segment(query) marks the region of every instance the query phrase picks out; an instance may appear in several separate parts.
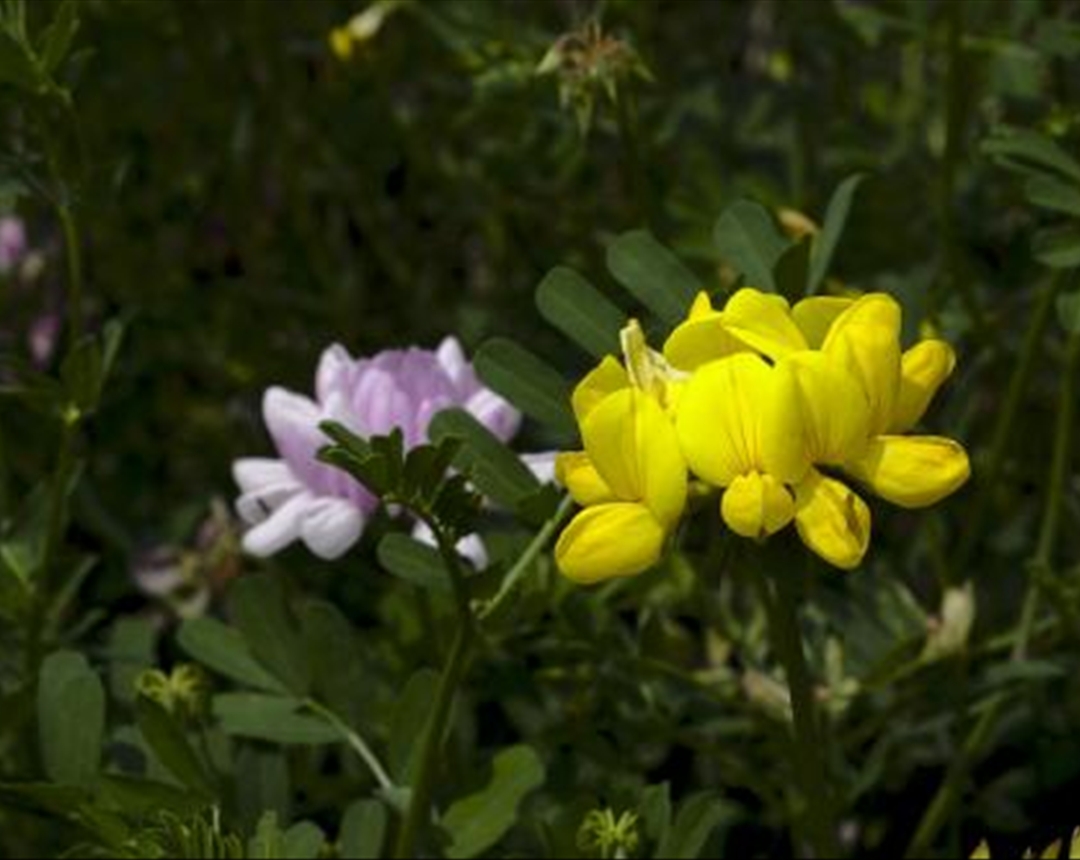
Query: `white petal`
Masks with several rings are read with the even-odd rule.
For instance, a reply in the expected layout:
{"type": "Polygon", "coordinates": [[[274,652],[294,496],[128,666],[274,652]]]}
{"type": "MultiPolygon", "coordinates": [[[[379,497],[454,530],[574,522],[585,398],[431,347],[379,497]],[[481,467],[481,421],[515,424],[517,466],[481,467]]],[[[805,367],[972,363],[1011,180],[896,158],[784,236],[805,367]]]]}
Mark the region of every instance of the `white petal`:
{"type": "Polygon", "coordinates": [[[308,508],[301,523],[300,530],[303,541],[312,552],[321,559],[329,561],[339,558],[347,552],[360,538],[364,525],[364,514],[351,503],[343,499],[324,498],[318,500],[308,508]]]}
{"type": "Polygon", "coordinates": [[[244,534],[242,544],[247,553],[260,557],[267,557],[276,553],[300,537],[300,524],[315,500],[308,492],[295,495],[271,513],[265,520],[244,534]]]}
{"type": "Polygon", "coordinates": [[[454,336],[448,336],[441,343],[436,351],[436,357],[439,363],[450,379],[455,385],[459,384],[469,367],[460,343],[454,336]]]}
{"type": "Polygon", "coordinates": [[[282,483],[286,481],[296,481],[294,476],[286,463],[279,459],[253,457],[236,460],[233,464],[232,471],[235,482],[243,493],[257,492],[263,487],[282,483]]]}
{"type": "Polygon", "coordinates": [[[521,460],[537,479],[544,484],[555,482],[555,461],[559,452],[555,451],[525,453],[520,455],[521,460]]]}
{"type": "Polygon", "coordinates": [[[234,477],[243,492],[236,501],[235,506],[238,515],[247,524],[256,525],[264,521],[291,498],[306,491],[305,487],[295,476],[287,464],[282,461],[263,458],[245,458],[235,462],[233,468],[234,477]]]}
{"type": "MultiPolygon", "coordinates": [[[[476,569],[481,570],[487,567],[489,560],[485,545],[479,536],[475,533],[466,536],[457,543],[455,548],[458,553],[474,565],[476,569]]],[[[432,531],[425,523],[417,522],[414,527],[412,533],[414,540],[432,547],[437,547],[437,542],[432,531]]]]}
{"type": "Polygon", "coordinates": [[[437,542],[433,532],[424,522],[416,522],[412,531],[412,535],[413,539],[420,543],[433,547],[437,547],[437,542]]]}
{"type": "Polygon", "coordinates": [[[457,552],[470,561],[477,570],[482,570],[487,567],[489,560],[485,545],[478,534],[473,533],[462,538],[456,545],[457,552]]]}

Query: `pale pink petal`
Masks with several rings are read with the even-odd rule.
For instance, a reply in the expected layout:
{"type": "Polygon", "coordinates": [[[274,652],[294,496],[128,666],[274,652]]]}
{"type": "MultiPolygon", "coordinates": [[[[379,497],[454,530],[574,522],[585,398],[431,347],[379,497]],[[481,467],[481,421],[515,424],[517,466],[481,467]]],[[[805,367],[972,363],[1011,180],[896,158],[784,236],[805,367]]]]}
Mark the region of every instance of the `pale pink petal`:
{"type": "Polygon", "coordinates": [[[319,427],[324,414],[311,399],[274,386],[265,393],[263,410],[265,422],[279,452],[292,469],[295,475],[313,489],[317,489],[326,473],[327,467],[317,461],[317,452],[329,441],[319,427]]]}
{"type": "Polygon", "coordinates": [[[274,511],[262,522],[244,534],[242,544],[247,552],[258,557],[268,557],[278,552],[300,537],[301,523],[315,500],[309,493],[301,493],[289,499],[274,511]]]}
{"type": "Polygon", "coordinates": [[[232,470],[235,481],[243,493],[254,492],[265,486],[277,484],[289,481],[295,481],[295,477],[285,462],[279,459],[252,457],[239,459],[233,463],[232,470]]]}
{"type": "Polygon", "coordinates": [[[472,396],[465,405],[465,409],[498,438],[503,441],[509,441],[515,434],[520,426],[521,414],[510,403],[494,392],[488,389],[481,389],[472,396]]]}
{"type": "Polygon", "coordinates": [[[334,499],[324,498],[316,501],[310,506],[305,514],[300,527],[301,537],[308,548],[318,557],[328,561],[340,558],[355,544],[362,534],[365,518],[359,509],[344,499],[334,499]]]}
{"type": "Polygon", "coordinates": [[[235,462],[233,466],[234,477],[242,492],[235,505],[237,513],[244,522],[250,525],[256,525],[266,520],[278,508],[291,498],[306,491],[304,486],[284,461],[264,458],[245,458],[235,462]]]}
{"type": "Polygon", "coordinates": [[[322,353],[316,374],[316,398],[323,405],[332,391],[341,391],[348,388],[350,381],[349,377],[356,364],[344,347],[339,344],[333,344],[322,353]]]}
{"type": "Polygon", "coordinates": [[[460,384],[467,374],[470,368],[460,343],[454,336],[448,336],[441,343],[436,351],[436,357],[439,364],[451,382],[456,386],[460,384]]]}

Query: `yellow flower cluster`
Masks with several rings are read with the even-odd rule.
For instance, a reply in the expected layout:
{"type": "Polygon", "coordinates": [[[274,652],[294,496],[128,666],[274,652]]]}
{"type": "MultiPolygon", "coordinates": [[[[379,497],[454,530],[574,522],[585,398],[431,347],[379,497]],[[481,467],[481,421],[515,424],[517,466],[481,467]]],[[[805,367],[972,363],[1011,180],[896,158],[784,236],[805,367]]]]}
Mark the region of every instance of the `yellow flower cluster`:
{"type": "Polygon", "coordinates": [[[841,475],[902,508],[918,508],[933,504],[958,489],[969,477],[968,455],[956,441],[938,436],[908,435],[955,364],[954,352],[946,342],[929,338],[902,352],[900,306],[887,294],[875,293],[856,298],[810,297],[791,306],[783,297],[744,287],[718,311],[704,293],[697,297],[685,321],[672,332],[659,354],[648,347],[636,321],[623,330],[623,363],[609,355],[580,382],[572,396],[585,450],[559,454],[556,476],[584,509],[567,525],[556,546],[557,565],[568,578],[585,583],[638,574],[655,564],[686,506],[690,474],[721,491],[720,514],[730,530],[760,541],[793,523],[803,543],[831,565],[848,570],[861,563],[870,542],[870,511],[841,475]]]}

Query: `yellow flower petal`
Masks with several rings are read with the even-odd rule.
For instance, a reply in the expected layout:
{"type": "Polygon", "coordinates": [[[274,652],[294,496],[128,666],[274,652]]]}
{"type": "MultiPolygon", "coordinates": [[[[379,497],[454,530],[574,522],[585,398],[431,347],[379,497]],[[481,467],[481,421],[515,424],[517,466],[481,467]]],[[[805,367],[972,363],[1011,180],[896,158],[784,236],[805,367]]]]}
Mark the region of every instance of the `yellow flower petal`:
{"type": "Polygon", "coordinates": [[[794,481],[801,477],[807,466],[802,443],[800,413],[790,379],[780,375],[758,355],[741,353],[708,364],[698,369],[683,389],[676,418],[676,430],[687,463],[697,475],[715,486],[727,487],[738,477],[755,471],[768,472],[782,482],[794,481]]]}
{"type": "Polygon", "coordinates": [[[847,486],[841,482],[823,475],[813,469],[795,488],[795,520],[798,534],[805,545],[824,560],[838,568],[849,570],[859,566],[869,545],[871,523],[869,509],[863,500],[847,486]]]}
{"type": "Polygon", "coordinates": [[[630,385],[628,374],[622,364],[611,355],[604,357],[600,363],[581,380],[574,390],[572,396],[572,405],[578,424],[582,423],[593,408],[609,395],[630,385]]]}
{"type": "Polygon", "coordinates": [[[610,395],[591,411],[581,427],[585,450],[601,481],[609,487],[616,498],[632,502],[644,502],[664,525],[671,524],[680,517],[686,501],[687,487],[686,467],[674,428],[669,419],[655,399],[634,388],[627,388],[610,395]]]}
{"type": "Polygon", "coordinates": [[[664,528],[671,529],[681,517],[685,507],[688,493],[687,469],[675,428],[668,416],[653,399],[639,395],[635,402],[637,407],[635,416],[637,437],[638,470],[641,477],[641,498],[664,528]]]}
{"type": "Polygon", "coordinates": [[[901,309],[895,300],[883,293],[866,294],[856,301],[836,319],[822,345],[822,351],[843,361],[862,386],[871,407],[871,435],[885,432],[892,421],[899,388],[900,374],[900,341],[901,309]]]}
{"type": "Polygon", "coordinates": [[[771,359],[777,359],[791,352],[808,348],[806,340],[793,319],[788,302],[780,295],[764,293],[752,288],[742,288],[729,299],[723,310],[723,321],[727,330],[744,343],[771,359]]]}
{"type": "Polygon", "coordinates": [[[761,540],[784,528],[794,517],[794,499],[786,487],[771,475],[754,472],[748,475],[737,477],[725,491],[721,500],[721,516],[730,529],[741,536],[761,540]]]}
{"type": "Polygon", "coordinates": [[[582,506],[594,505],[614,501],[615,498],[609,486],[603,481],[589,457],[584,451],[561,452],[556,456],[555,467],[555,476],[558,483],[566,488],[575,501],[582,506]]]}
{"type": "Polygon", "coordinates": [[[868,442],[870,425],[870,412],[869,405],[859,383],[840,362],[820,352],[805,351],[791,355],[780,363],[777,371],[789,370],[795,379],[798,400],[803,416],[804,437],[807,455],[813,463],[825,465],[838,465],[862,451],[868,442]]]}
{"type": "Polygon", "coordinates": [[[956,361],[955,353],[949,344],[941,340],[923,340],[902,354],[901,363],[901,379],[898,397],[889,431],[896,433],[906,432],[918,423],[938,389],[953,371],[956,361]]]}
{"type": "Polygon", "coordinates": [[[716,313],[714,309],[710,298],[707,292],[703,291],[699,291],[695,297],[688,312],[687,320],[692,321],[708,317],[716,313]]]}
{"type": "Polygon", "coordinates": [[[664,344],[663,355],[673,367],[686,371],[692,371],[706,363],[744,350],[745,346],[726,330],[721,312],[714,310],[707,294],[702,292],[697,295],[686,320],[675,328],[664,344]]]}
{"type": "Polygon", "coordinates": [[[629,503],[611,503],[588,508],[578,513],[562,532],[555,549],[556,562],[562,574],[579,583],[591,584],[615,577],[638,575],[659,561],[665,537],[665,531],[645,505],[629,503]]]}
{"type": "Polygon", "coordinates": [[[676,422],[678,437],[689,466],[698,475],[716,486],[727,486],[738,476],[753,471],[757,467],[756,418],[752,392],[759,392],[770,385],[770,367],[756,355],[744,353],[709,363],[698,369],[683,390],[676,422]]]}
{"type": "Polygon", "coordinates": [[[760,454],[759,467],[783,483],[793,484],[801,480],[811,465],[805,441],[805,415],[801,405],[796,377],[789,369],[779,366],[770,367],[771,385],[759,385],[754,395],[759,412],[757,435],[760,454]]]}
{"type": "Polygon", "coordinates": [[[792,310],[792,318],[802,333],[811,349],[820,349],[831,326],[840,315],[854,303],[854,299],[834,296],[814,296],[802,300],[795,304],[792,310]]]}
{"type": "Polygon", "coordinates": [[[970,474],[970,464],[964,448],[954,440],[935,436],[879,436],[872,440],[862,457],[844,465],[846,470],[863,482],[881,498],[905,508],[918,508],[932,505],[955,491],[966,482],[970,474]]]}
{"type": "Polygon", "coordinates": [[[591,410],[581,424],[581,432],[585,450],[602,480],[609,486],[616,497],[625,501],[642,501],[642,486],[637,449],[637,436],[634,418],[634,404],[636,398],[649,399],[630,387],[609,395],[591,410]]]}

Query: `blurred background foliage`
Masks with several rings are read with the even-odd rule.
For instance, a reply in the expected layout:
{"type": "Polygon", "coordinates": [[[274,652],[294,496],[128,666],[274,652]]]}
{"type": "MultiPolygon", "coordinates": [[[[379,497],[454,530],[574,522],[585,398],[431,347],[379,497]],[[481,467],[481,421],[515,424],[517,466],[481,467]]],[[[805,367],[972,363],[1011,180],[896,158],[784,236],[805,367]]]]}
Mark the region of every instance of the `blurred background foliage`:
{"type": "MultiPolygon", "coordinates": [[[[54,78],[66,96],[15,80],[10,35],[0,42],[0,211],[23,219],[33,252],[18,272],[0,275],[4,369],[2,411],[4,564],[11,568],[57,448],[57,423],[34,411],[16,370],[29,361],[56,377],[61,349],[35,350],[29,335],[66,313],[64,238],[55,200],[75,212],[85,267],[84,314],[92,331],[117,318],[126,330],[101,401],[76,446],[84,468],[72,494],[63,563],[80,573],[56,610],[51,643],[83,652],[48,658],[72,729],[100,710],[89,665],[105,671],[107,784],[39,757],[26,714],[42,704],[26,692],[16,600],[0,630],[1,854],[17,857],[81,847],[110,854],[314,856],[326,838],[351,857],[377,841],[399,799],[376,788],[331,723],[295,704],[310,699],[373,739],[401,781],[433,678],[448,636],[446,595],[408,586],[379,570],[375,532],[347,559],[328,567],[295,549],[262,566],[240,557],[228,507],[232,459],[269,450],[259,413],[261,392],[273,383],[308,392],[318,352],[335,340],[359,355],[457,333],[471,349],[493,334],[515,338],[573,379],[590,366],[536,313],[532,294],[550,268],[570,264],[627,313],[640,310],[604,270],[607,244],[624,231],[647,226],[717,296],[738,278],[712,239],[717,216],[741,197],[756,198],[796,232],[801,212],[820,223],[834,189],[849,175],[863,173],[828,287],[891,291],[904,303],[909,327],[941,330],[958,346],[960,369],[937,407],[936,424],[970,445],[976,480],[944,508],[918,516],[875,509],[876,545],[864,570],[848,577],[811,571],[804,622],[838,743],[829,753],[844,794],[844,845],[859,855],[901,853],[980,713],[996,714],[935,849],[954,856],[988,835],[1007,850],[1051,841],[1080,820],[1079,578],[1077,477],[1067,460],[1058,546],[1037,554],[1071,313],[1025,334],[1080,263],[1076,200],[1047,178],[1045,143],[1080,159],[1080,6],[1071,0],[704,3],[684,0],[382,2],[349,32],[362,3],[81,0],[73,14],[48,1],[26,4],[28,32],[40,34],[59,13],[77,16],[77,33],[54,78]],[[1026,652],[1008,659],[1030,576],[1048,597],[1026,652]],[[124,780],[153,778],[158,795],[124,780]],[[190,659],[211,670],[192,682],[190,659]],[[43,809],[69,822],[56,830],[43,809]]],[[[789,852],[784,697],[737,551],[704,516],[659,572],[590,592],[557,582],[544,556],[476,661],[452,738],[439,805],[471,799],[498,823],[488,842],[449,828],[451,854],[592,855],[617,850],[591,811],[637,812],[637,855],[789,852]],[[517,797],[487,767],[498,753],[521,778],[517,797]]],[[[496,576],[529,536],[505,521],[492,530],[496,576]]],[[[529,451],[570,443],[558,430],[530,422],[519,447],[529,451]]]]}

